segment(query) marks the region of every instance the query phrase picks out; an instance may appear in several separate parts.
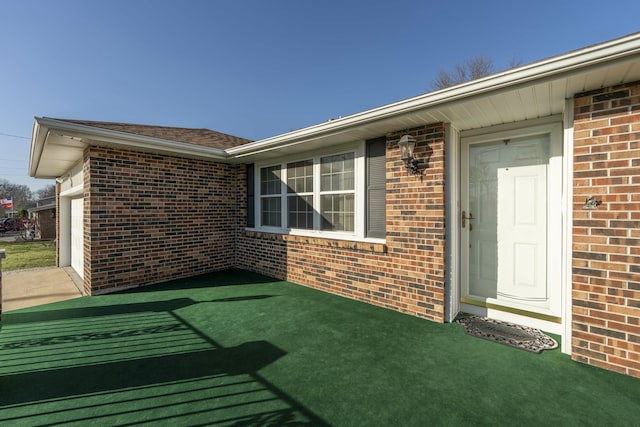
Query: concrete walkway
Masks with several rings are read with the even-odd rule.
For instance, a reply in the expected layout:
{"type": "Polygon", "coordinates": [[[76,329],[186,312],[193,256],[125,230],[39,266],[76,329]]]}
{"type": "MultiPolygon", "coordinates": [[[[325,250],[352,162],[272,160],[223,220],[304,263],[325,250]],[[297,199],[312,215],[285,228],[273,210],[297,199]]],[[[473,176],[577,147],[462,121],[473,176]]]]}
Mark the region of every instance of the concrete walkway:
{"type": "Polygon", "coordinates": [[[81,297],[82,281],[72,269],[51,267],[26,270],[11,271],[2,273],[2,313],[13,310],[81,297]]]}

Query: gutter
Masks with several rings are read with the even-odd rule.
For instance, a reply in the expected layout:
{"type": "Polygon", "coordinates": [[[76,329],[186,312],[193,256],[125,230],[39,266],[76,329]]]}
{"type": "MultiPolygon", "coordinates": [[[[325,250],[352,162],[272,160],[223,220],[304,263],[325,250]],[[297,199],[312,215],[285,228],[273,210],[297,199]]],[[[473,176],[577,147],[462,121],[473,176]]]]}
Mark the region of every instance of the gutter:
{"type": "Polygon", "coordinates": [[[341,132],[376,121],[422,110],[431,109],[455,102],[489,94],[496,94],[509,90],[514,90],[534,82],[538,84],[603,66],[611,62],[627,58],[631,59],[640,54],[640,32],[631,35],[536,62],[518,68],[505,71],[476,80],[422,95],[327,122],[250,143],[227,150],[228,155],[238,158],[280,147],[284,145],[294,145],[308,140],[341,132]]]}

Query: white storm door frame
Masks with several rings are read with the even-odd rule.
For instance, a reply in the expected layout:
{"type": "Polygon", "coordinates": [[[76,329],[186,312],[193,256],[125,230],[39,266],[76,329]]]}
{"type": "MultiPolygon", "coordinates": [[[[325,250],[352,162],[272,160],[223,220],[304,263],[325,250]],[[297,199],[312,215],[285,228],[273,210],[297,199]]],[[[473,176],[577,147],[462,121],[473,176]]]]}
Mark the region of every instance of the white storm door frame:
{"type": "MultiPolygon", "coordinates": [[[[548,259],[548,267],[547,272],[548,278],[558,283],[550,310],[552,314],[566,321],[566,310],[564,306],[566,302],[566,275],[562,274],[563,270],[562,266],[566,261],[566,249],[564,239],[564,231],[562,211],[567,202],[563,203],[562,195],[566,187],[566,174],[563,178],[563,145],[562,141],[563,129],[561,117],[554,116],[537,120],[530,122],[496,126],[491,128],[460,132],[460,155],[466,144],[476,144],[498,140],[545,134],[550,135],[549,186],[549,216],[551,223],[549,227],[550,245],[555,252],[548,259]]],[[[458,201],[455,211],[456,221],[452,221],[452,225],[460,229],[460,219],[462,210],[466,208],[462,199],[462,178],[468,165],[463,164],[462,155],[459,162],[453,162],[458,169],[456,176],[461,177],[460,185],[451,187],[451,191],[457,193],[452,195],[452,200],[458,201]]],[[[566,327],[563,331],[562,324],[552,324],[548,321],[537,322],[536,326],[566,336],[566,327]]],[[[466,279],[462,259],[459,264],[458,273],[456,280],[459,292],[463,294],[463,283],[466,279]]],[[[457,252],[457,258],[461,260],[463,239],[462,232],[453,249],[457,252]]]]}

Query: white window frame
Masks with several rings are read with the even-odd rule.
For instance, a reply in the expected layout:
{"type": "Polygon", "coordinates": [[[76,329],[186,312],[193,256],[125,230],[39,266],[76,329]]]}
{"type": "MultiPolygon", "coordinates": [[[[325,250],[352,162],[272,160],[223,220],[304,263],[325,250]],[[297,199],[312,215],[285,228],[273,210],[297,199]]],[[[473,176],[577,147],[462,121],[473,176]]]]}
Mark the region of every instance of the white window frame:
{"type": "MultiPolygon", "coordinates": [[[[262,213],[262,204],[264,199],[280,197],[282,200],[282,193],[284,189],[282,184],[283,174],[283,170],[281,165],[275,164],[265,165],[258,169],[256,174],[257,176],[256,182],[259,187],[256,190],[256,195],[254,198],[257,202],[257,208],[256,213],[260,216],[255,219],[256,224],[260,224],[260,227],[266,229],[272,229],[276,230],[282,227],[279,227],[266,225],[262,225],[263,220],[262,213]],[[281,182],[280,189],[280,193],[265,194],[265,195],[262,194],[261,181],[262,169],[276,166],[280,166],[280,176],[281,182]]],[[[283,224],[282,219],[283,221],[282,202],[281,205],[281,219],[280,223],[283,224]]]]}
{"type": "Polygon", "coordinates": [[[316,215],[318,222],[318,226],[314,226],[314,229],[318,229],[321,231],[327,232],[329,230],[322,230],[322,196],[329,196],[338,195],[353,194],[354,198],[354,218],[353,231],[338,231],[338,233],[355,233],[356,225],[356,216],[358,211],[356,203],[356,194],[357,192],[356,177],[357,170],[356,165],[356,153],[352,151],[343,151],[343,152],[327,154],[314,158],[314,178],[318,176],[317,184],[314,180],[314,191],[315,195],[314,200],[314,207],[318,207],[320,215],[316,215]],[[353,189],[345,190],[322,190],[321,186],[322,178],[322,158],[337,156],[344,154],[350,154],[354,153],[354,184],[353,189]]]}
{"type": "Polygon", "coordinates": [[[255,203],[254,210],[256,220],[255,227],[249,230],[303,236],[329,238],[338,240],[361,241],[380,243],[385,243],[385,239],[365,237],[366,229],[366,187],[365,164],[365,141],[359,141],[332,147],[330,150],[319,150],[283,157],[276,162],[270,161],[256,162],[254,176],[256,193],[255,200],[260,201],[262,197],[260,182],[261,168],[281,165],[281,212],[282,216],[281,227],[262,226],[261,203],[255,203]],[[320,159],[324,157],[342,154],[350,152],[354,153],[354,232],[320,230],[321,223],[320,212],[320,159]],[[313,160],[314,180],[313,186],[314,214],[314,229],[288,229],[287,206],[287,197],[292,193],[287,193],[287,164],[306,160],[313,160]]]}
{"type": "Polygon", "coordinates": [[[294,161],[289,161],[285,163],[285,165],[287,172],[286,177],[286,181],[284,181],[286,194],[285,197],[285,211],[283,216],[286,220],[283,224],[283,228],[291,229],[288,227],[289,221],[288,214],[289,216],[289,206],[288,206],[290,198],[297,196],[311,196],[314,209],[312,221],[312,229],[299,229],[302,230],[311,230],[316,229],[316,219],[317,215],[315,213],[316,200],[315,199],[316,194],[315,187],[317,179],[316,178],[316,171],[315,162],[313,158],[306,159],[302,159],[294,161]],[[295,193],[289,193],[287,190],[288,186],[287,184],[289,179],[288,170],[289,172],[288,166],[289,164],[299,162],[307,161],[311,159],[312,165],[312,171],[313,187],[310,192],[295,193]]]}

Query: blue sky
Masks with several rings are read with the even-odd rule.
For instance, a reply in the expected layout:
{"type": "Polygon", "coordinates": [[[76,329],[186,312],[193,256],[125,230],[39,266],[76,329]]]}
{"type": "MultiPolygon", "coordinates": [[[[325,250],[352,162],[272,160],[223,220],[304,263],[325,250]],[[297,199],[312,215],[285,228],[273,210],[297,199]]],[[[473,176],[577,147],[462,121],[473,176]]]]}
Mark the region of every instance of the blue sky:
{"type": "Polygon", "coordinates": [[[218,0],[156,1],[144,0],[64,1],[0,0],[0,162],[3,166],[1,178],[38,189],[52,182],[28,178],[27,167],[33,116],[110,121],[189,127],[203,127],[252,139],[260,139],[428,92],[438,71],[447,69],[475,55],[491,57],[497,70],[507,68],[512,58],[525,64],[639,31],[640,1],[513,1],[388,1],[218,0]]]}

